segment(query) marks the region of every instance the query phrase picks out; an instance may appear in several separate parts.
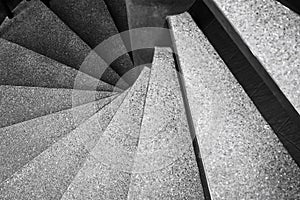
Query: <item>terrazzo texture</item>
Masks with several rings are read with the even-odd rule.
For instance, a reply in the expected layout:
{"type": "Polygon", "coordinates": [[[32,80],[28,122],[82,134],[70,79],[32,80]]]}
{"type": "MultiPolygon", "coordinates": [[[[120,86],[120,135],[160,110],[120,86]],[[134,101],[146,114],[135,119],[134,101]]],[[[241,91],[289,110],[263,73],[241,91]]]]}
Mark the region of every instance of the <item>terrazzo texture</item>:
{"type": "Polygon", "coordinates": [[[116,200],[127,199],[127,194],[130,182],[130,176],[139,138],[141,124],[143,115],[143,111],[147,90],[148,82],[151,70],[145,67],[138,79],[129,91],[127,96],[119,108],[114,117],[90,154],[86,162],[62,198],[63,200],[76,199],[114,199],[116,200]]]}
{"type": "MultiPolygon", "coordinates": [[[[108,39],[112,36],[119,34],[115,24],[103,0],[53,0],[50,2],[51,8],[70,28],[76,32],[79,37],[83,40],[92,48],[94,48],[99,45],[103,41],[108,39]]],[[[100,57],[104,59],[107,63],[109,61],[105,58],[110,56],[116,51],[123,51],[122,56],[113,61],[110,66],[120,75],[124,74],[128,71],[133,68],[133,65],[121,38],[122,37],[118,36],[114,38],[114,45],[106,49],[102,49],[98,52],[100,57]]],[[[129,81],[135,81],[137,77],[128,77],[134,79],[129,81]]]]}
{"type": "Polygon", "coordinates": [[[49,88],[32,87],[14,86],[6,86],[2,85],[0,88],[0,97],[1,95],[0,110],[1,115],[0,118],[0,127],[8,126],[38,117],[42,116],[67,109],[90,102],[114,95],[116,93],[108,92],[85,91],[83,90],[59,89],[49,88]]]}
{"type": "Polygon", "coordinates": [[[84,90],[113,91],[122,91],[115,87],[72,68],[62,64],[42,55],[30,50],[16,44],[0,38],[0,85],[9,85],[22,86],[39,87],[58,88],[62,88],[84,90]]]}
{"type": "Polygon", "coordinates": [[[173,38],[176,45],[177,51],[185,82],[189,102],[207,178],[211,193],[212,199],[300,199],[300,170],[280,142],[270,127],[265,121],[249,98],[238,83],[220,58],[202,32],[198,28],[189,15],[186,13],[181,15],[172,17],[168,19],[173,31],[173,38]]]}
{"type": "Polygon", "coordinates": [[[23,10],[5,26],[1,27],[0,33],[2,38],[9,40],[34,51],[42,54],[70,66],[79,66],[86,55],[91,49],[73,32],[55,15],[41,2],[37,0],[34,1],[23,3],[23,10]]]}
{"type": "Polygon", "coordinates": [[[174,64],[172,53],[169,48],[156,48],[155,53],[145,107],[137,153],[134,161],[133,170],[128,196],[128,199],[204,199],[202,189],[199,172],[197,166],[187,121],[181,92],[176,70],[174,64]]]}
{"type": "Polygon", "coordinates": [[[85,161],[87,156],[103,133],[121,103],[126,96],[127,92],[124,92],[117,98],[94,115],[88,120],[62,139],[53,145],[4,182],[0,186],[0,199],[6,200],[11,199],[23,199],[38,200],[42,199],[55,200],[61,199],[61,197],[85,161]]]}
{"type": "Polygon", "coordinates": [[[295,13],[274,0],[264,0],[260,1],[252,0],[242,0],[238,1],[232,0],[214,0],[214,1],[228,19],[254,55],[256,56],[263,66],[298,112],[300,115],[300,41],[300,17],[295,13]]]}
{"type": "Polygon", "coordinates": [[[15,172],[54,143],[77,127],[88,119],[103,107],[112,101],[117,95],[86,104],[80,106],[37,118],[0,129],[0,158],[1,162],[0,173],[0,183],[6,179],[15,172]]]}
{"type": "MultiPolygon", "coordinates": [[[[49,9],[42,3],[38,0],[34,0],[30,1],[25,1],[16,8],[16,16],[11,20],[7,20],[0,26],[0,37],[18,44],[29,49],[46,56],[71,67],[78,69],[82,68],[82,63],[91,57],[88,57],[91,52],[91,48],[83,41],[49,9]]],[[[118,82],[120,78],[118,74],[108,67],[106,63],[98,56],[97,60],[90,60],[90,68],[95,69],[100,68],[103,72],[99,74],[90,73],[89,75],[93,76],[113,85],[118,82]]],[[[125,84],[123,88],[127,88],[125,84]]]]}

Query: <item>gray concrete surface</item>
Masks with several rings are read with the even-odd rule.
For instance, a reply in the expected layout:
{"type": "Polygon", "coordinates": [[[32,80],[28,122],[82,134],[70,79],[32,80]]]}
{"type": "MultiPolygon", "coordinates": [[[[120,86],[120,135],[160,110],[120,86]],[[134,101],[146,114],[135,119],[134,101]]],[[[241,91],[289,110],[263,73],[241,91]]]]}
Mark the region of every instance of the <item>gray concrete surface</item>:
{"type": "MultiPolygon", "coordinates": [[[[33,0],[28,2],[24,0],[15,10],[16,16],[11,20],[4,21],[0,28],[0,37],[15,43],[67,65],[76,69],[81,69],[84,62],[88,59],[90,64],[89,68],[91,69],[89,75],[93,76],[113,85],[118,82],[120,78],[118,74],[110,68],[107,65],[104,60],[98,56],[96,60],[91,60],[92,57],[88,56],[91,52],[91,48],[50,10],[42,3],[38,0],[33,0]],[[100,71],[102,73],[95,73],[96,70],[100,71]]],[[[122,88],[126,88],[129,86],[124,83],[122,88]]]]}
{"type": "MultiPolygon", "coordinates": [[[[98,51],[99,56],[107,62],[109,57],[117,51],[122,50],[123,54],[121,57],[116,58],[110,66],[121,76],[132,69],[133,65],[121,38],[118,31],[114,22],[103,0],[59,0],[50,0],[50,6],[51,10],[59,16],[72,30],[76,32],[79,37],[83,40],[92,48],[94,48],[104,41],[114,36],[114,45],[109,48],[98,51]]],[[[125,77],[128,78],[127,82],[134,82],[137,77],[125,77]]]]}
{"type": "Polygon", "coordinates": [[[181,15],[170,17],[169,22],[173,32],[173,37],[179,58],[179,63],[183,73],[189,103],[198,140],[212,199],[299,199],[300,197],[300,170],[255,106],[231,73],[202,32],[198,28],[189,15],[186,13],[181,15]]]}
{"type": "Polygon", "coordinates": [[[0,107],[0,127],[3,127],[18,123],[38,117],[53,113],[81,105],[90,102],[114,95],[116,93],[108,92],[101,92],[81,90],[64,89],[46,88],[34,87],[12,86],[8,86],[2,85],[0,88],[0,94],[1,98],[0,107]]]}
{"type": "Polygon", "coordinates": [[[21,86],[38,87],[61,88],[84,90],[113,91],[120,91],[120,89],[88,75],[70,67],[28,49],[17,44],[8,41],[4,39],[0,39],[0,85],[10,85],[21,86]]]}
{"type": "Polygon", "coordinates": [[[86,121],[103,107],[111,102],[117,95],[106,98],[76,107],[26,121],[6,127],[0,129],[0,157],[1,163],[0,174],[0,183],[6,179],[45,150],[73,130],[86,121]]]}
{"type": "Polygon", "coordinates": [[[0,184],[0,199],[6,200],[11,199],[23,199],[38,200],[42,199],[55,200],[61,199],[61,197],[79,170],[85,162],[89,153],[102,135],[124,98],[126,97],[127,91],[126,91],[106,106],[84,123],[71,132],[65,137],[58,141],[12,176],[0,184]]]}
{"type": "Polygon", "coordinates": [[[189,129],[180,88],[172,54],[169,48],[156,48],[148,91],[147,95],[138,148],[133,167],[133,174],[131,178],[128,199],[204,199],[199,173],[194,153],[189,129]]]}
{"type": "Polygon", "coordinates": [[[127,199],[127,194],[129,187],[133,163],[137,148],[142,120],[145,100],[147,92],[148,82],[150,74],[150,69],[145,68],[134,85],[132,87],[107,128],[99,139],[95,147],[91,152],[86,162],[64,195],[62,199],[114,199],[116,200],[127,199]]]}
{"type": "Polygon", "coordinates": [[[226,0],[213,0],[230,22],[254,55],[256,56],[263,66],[300,115],[300,31],[300,16],[287,8],[278,2],[273,0],[268,0],[258,1],[252,0],[248,1],[244,0],[240,1],[226,0]]]}
{"type": "MultiPolygon", "coordinates": [[[[167,28],[166,16],[181,13],[187,10],[191,7],[195,0],[187,0],[183,1],[173,0],[126,0],[128,23],[129,29],[141,28],[146,27],[152,27],[167,28]]],[[[153,32],[149,29],[143,32],[150,32],[153,42],[153,46],[149,49],[141,49],[137,51],[133,52],[133,59],[136,66],[144,64],[151,64],[153,59],[154,51],[154,46],[167,47],[171,47],[171,41],[170,37],[162,36],[162,32],[158,31],[153,32]]],[[[136,34],[130,34],[131,40],[131,45],[133,48],[138,40],[136,34]]],[[[140,35],[138,38],[142,38],[140,35]]]]}

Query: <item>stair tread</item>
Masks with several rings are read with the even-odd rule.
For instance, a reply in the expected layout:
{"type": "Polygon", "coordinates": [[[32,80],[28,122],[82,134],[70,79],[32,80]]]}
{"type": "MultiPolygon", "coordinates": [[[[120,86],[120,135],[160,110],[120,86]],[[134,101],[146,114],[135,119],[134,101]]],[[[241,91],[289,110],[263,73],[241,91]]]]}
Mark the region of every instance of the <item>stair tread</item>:
{"type": "Polygon", "coordinates": [[[28,49],[12,42],[0,38],[0,85],[10,85],[21,86],[38,87],[61,88],[84,90],[113,91],[121,91],[121,90],[104,82],[56,61],[28,49]]]}
{"type": "Polygon", "coordinates": [[[143,111],[147,90],[148,82],[150,74],[150,69],[145,67],[138,79],[132,87],[110,123],[88,157],[87,161],[72,182],[62,199],[126,199],[130,180],[130,176],[139,138],[140,129],[143,115],[143,111]]]}
{"type": "Polygon", "coordinates": [[[281,143],[273,131],[261,115],[251,100],[241,86],[234,77],[208,40],[200,30],[192,19],[188,13],[177,16],[173,16],[168,19],[173,34],[173,38],[178,56],[183,78],[185,82],[187,95],[194,124],[207,179],[212,199],[239,199],[242,197],[248,199],[274,199],[295,199],[299,198],[299,186],[300,170],[281,143]]]}
{"type": "Polygon", "coordinates": [[[185,111],[179,83],[171,49],[167,48],[156,48],[152,68],[148,92],[147,95],[138,148],[133,167],[133,173],[131,177],[131,182],[128,195],[128,199],[198,199],[203,199],[202,187],[193,148],[192,142],[185,111]]]}
{"type": "Polygon", "coordinates": [[[1,114],[0,119],[0,127],[3,127],[29,120],[34,118],[49,114],[74,107],[80,105],[97,100],[114,95],[117,93],[109,92],[103,92],[79,90],[47,88],[35,87],[14,86],[10,86],[2,85],[0,88],[1,99],[0,110],[1,114]]]}
{"type": "Polygon", "coordinates": [[[132,60],[132,51],[130,39],[129,28],[128,21],[126,0],[104,0],[107,7],[119,32],[122,33],[121,36],[123,41],[126,48],[129,53],[129,55],[131,58],[132,60]]]}
{"type": "MultiPolygon", "coordinates": [[[[110,66],[121,76],[129,70],[133,68],[133,65],[121,38],[113,20],[103,0],[59,0],[52,0],[50,3],[50,7],[56,15],[57,15],[74,31],[92,48],[96,47],[104,41],[108,39],[113,39],[109,37],[114,36],[113,40],[115,46],[111,46],[106,49],[102,49],[97,53],[107,62],[109,62],[110,66]],[[117,51],[121,51],[124,53],[114,59],[112,64],[110,59],[106,59],[117,51]]],[[[134,82],[137,77],[133,77],[134,82]]]]}
{"type": "Polygon", "coordinates": [[[35,157],[45,150],[54,143],[83,123],[103,107],[111,102],[117,95],[106,98],[55,113],[33,119],[6,127],[0,129],[0,159],[2,162],[0,170],[0,183],[2,182],[10,176],[35,157]]]}
{"type": "Polygon", "coordinates": [[[126,0],[104,0],[107,7],[114,21],[119,32],[129,31],[128,22],[127,13],[126,0]]]}
{"type": "Polygon", "coordinates": [[[253,54],[257,58],[264,68],[300,115],[300,70],[299,66],[300,60],[300,41],[299,37],[300,33],[300,16],[276,1],[266,0],[257,2],[253,0],[240,2],[213,0],[219,9],[220,8],[226,17],[253,54]],[[245,25],[245,20],[247,20],[247,28],[245,25]]]}
{"type": "MultiPolygon", "coordinates": [[[[0,36],[5,39],[25,47],[36,52],[46,56],[71,67],[78,69],[84,68],[84,61],[90,59],[91,49],[83,40],[66,25],[50,10],[39,0],[33,0],[29,2],[23,1],[16,9],[17,15],[12,19],[4,23],[0,28],[0,36]]],[[[89,75],[93,76],[113,85],[121,78],[117,73],[107,66],[107,65],[98,55],[97,61],[88,61],[92,64],[89,68],[101,68],[101,74],[90,73],[89,75]]],[[[124,82],[123,88],[127,88],[129,86],[124,82]]]]}
{"type": "Polygon", "coordinates": [[[4,181],[0,186],[0,199],[60,199],[66,189],[85,161],[86,157],[104,131],[126,95],[127,90],[107,105],[103,108],[84,123],[71,132],[65,137],[54,144],[37,157],[30,162],[17,172],[10,178],[4,181]]]}

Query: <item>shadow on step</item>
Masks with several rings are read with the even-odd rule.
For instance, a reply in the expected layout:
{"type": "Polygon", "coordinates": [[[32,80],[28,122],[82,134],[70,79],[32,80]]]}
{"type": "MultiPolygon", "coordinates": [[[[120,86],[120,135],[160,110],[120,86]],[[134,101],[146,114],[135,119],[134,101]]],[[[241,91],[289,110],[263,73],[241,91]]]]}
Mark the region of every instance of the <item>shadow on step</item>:
{"type": "Polygon", "coordinates": [[[240,51],[241,45],[234,42],[234,41],[230,36],[234,35],[234,36],[239,37],[232,28],[226,31],[223,27],[230,26],[224,17],[221,24],[203,1],[198,0],[189,11],[194,20],[216,50],[220,56],[254,103],[262,115],[270,125],[298,165],[300,167],[300,136],[299,117],[293,107],[282,93],[279,88],[272,84],[275,87],[269,87],[265,77],[267,73],[260,73],[256,71],[254,65],[258,65],[259,68],[263,70],[262,66],[250,51],[248,50],[249,54],[245,55],[240,51]]]}

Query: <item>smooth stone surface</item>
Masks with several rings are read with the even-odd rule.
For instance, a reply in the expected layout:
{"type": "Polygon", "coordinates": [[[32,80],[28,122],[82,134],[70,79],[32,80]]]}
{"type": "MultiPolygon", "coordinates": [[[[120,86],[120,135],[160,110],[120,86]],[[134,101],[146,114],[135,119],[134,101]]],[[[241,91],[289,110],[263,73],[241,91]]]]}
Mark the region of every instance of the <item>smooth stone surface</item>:
{"type": "Polygon", "coordinates": [[[6,200],[10,199],[51,200],[59,200],[86,160],[86,158],[97,142],[102,135],[124,98],[126,97],[127,91],[126,91],[108,105],[103,108],[84,123],[71,132],[65,137],[57,142],[29,163],[0,185],[0,199],[6,200]]]}
{"type": "Polygon", "coordinates": [[[117,93],[107,92],[88,91],[82,90],[63,89],[47,88],[34,87],[12,86],[8,86],[2,85],[0,88],[0,114],[1,112],[0,121],[0,127],[8,126],[42,116],[53,113],[97,100],[114,95],[117,93]]]}
{"type": "MultiPolygon", "coordinates": [[[[108,10],[104,1],[102,0],[54,0],[50,1],[50,9],[55,13],[83,40],[92,48],[96,47],[105,40],[110,39],[110,37],[118,35],[119,33],[113,20],[108,10]]],[[[133,65],[121,38],[122,37],[118,36],[113,38],[115,45],[97,52],[101,58],[103,58],[107,62],[109,61],[105,58],[111,56],[116,50],[118,51],[122,50],[124,55],[112,61],[114,62],[108,64],[121,76],[133,68],[133,65]]],[[[133,78],[133,80],[127,80],[134,82],[137,77],[127,77],[129,78],[133,78]]]]}
{"type": "MultiPolygon", "coordinates": [[[[24,0],[15,10],[16,16],[11,20],[5,20],[0,29],[0,37],[12,42],[16,43],[29,49],[53,59],[59,62],[74,68],[77,69],[81,69],[83,62],[90,58],[89,55],[92,51],[90,47],[52,12],[39,0],[32,0],[28,2],[24,0]]],[[[102,72],[101,74],[90,73],[89,75],[100,79],[108,83],[115,85],[120,78],[118,74],[108,67],[104,60],[98,56],[96,61],[90,59],[90,64],[93,64],[88,68],[96,69],[100,68],[102,72]]],[[[123,86],[123,88],[127,88],[126,82],[123,86]]]]}
{"type": "Polygon", "coordinates": [[[21,46],[3,39],[0,39],[0,85],[10,85],[21,86],[38,87],[61,88],[84,90],[111,91],[120,91],[120,89],[88,75],[58,62],[21,46]]]}
{"type": "Polygon", "coordinates": [[[230,0],[213,0],[231,23],[251,51],[258,59],[297,111],[300,115],[300,30],[300,16],[274,0],[264,0],[260,1],[252,0],[242,0],[238,1],[230,0]]]}
{"type": "Polygon", "coordinates": [[[268,124],[266,122],[250,99],[236,80],[204,35],[193,21],[189,14],[186,13],[181,15],[170,17],[169,22],[173,32],[173,37],[176,47],[180,65],[186,85],[187,95],[203,161],[212,199],[299,199],[300,170],[290,156],[268,124]]]}
{"type": "Polygon", "coordinates": [[[1,162],[0,173],[0,182],[2,182],[35,157],[41,153],[54,143],[66,135],[88,119],[103,107],[111,102],[116,96],[106,98],[93,102],[69,109],[37,118],[0,129],[0,158],[1,162]]]}
{"type": "Polygon", "coordinates": [[[114,117],[90,154],[86,162],[62,198],[63,200],[70,199],[117,199],[115,200],[127,199],[127,194],[129,187],[132,168],[133,163],[137,148],[143,115],[144,106],[150,74],[150,68],[144,68],[144,69],[136,82],[131,88],[123,102],[116,113],[114,117]]]}
{"type": "Polygon", "coordinates": [[[199,173],[194,153],[183,101],[172,53],[169,48],[156,48],[147,97],[145,107],[137,153],[134,162],[129,192],[128,199],[204,199],[199,173]]]}

